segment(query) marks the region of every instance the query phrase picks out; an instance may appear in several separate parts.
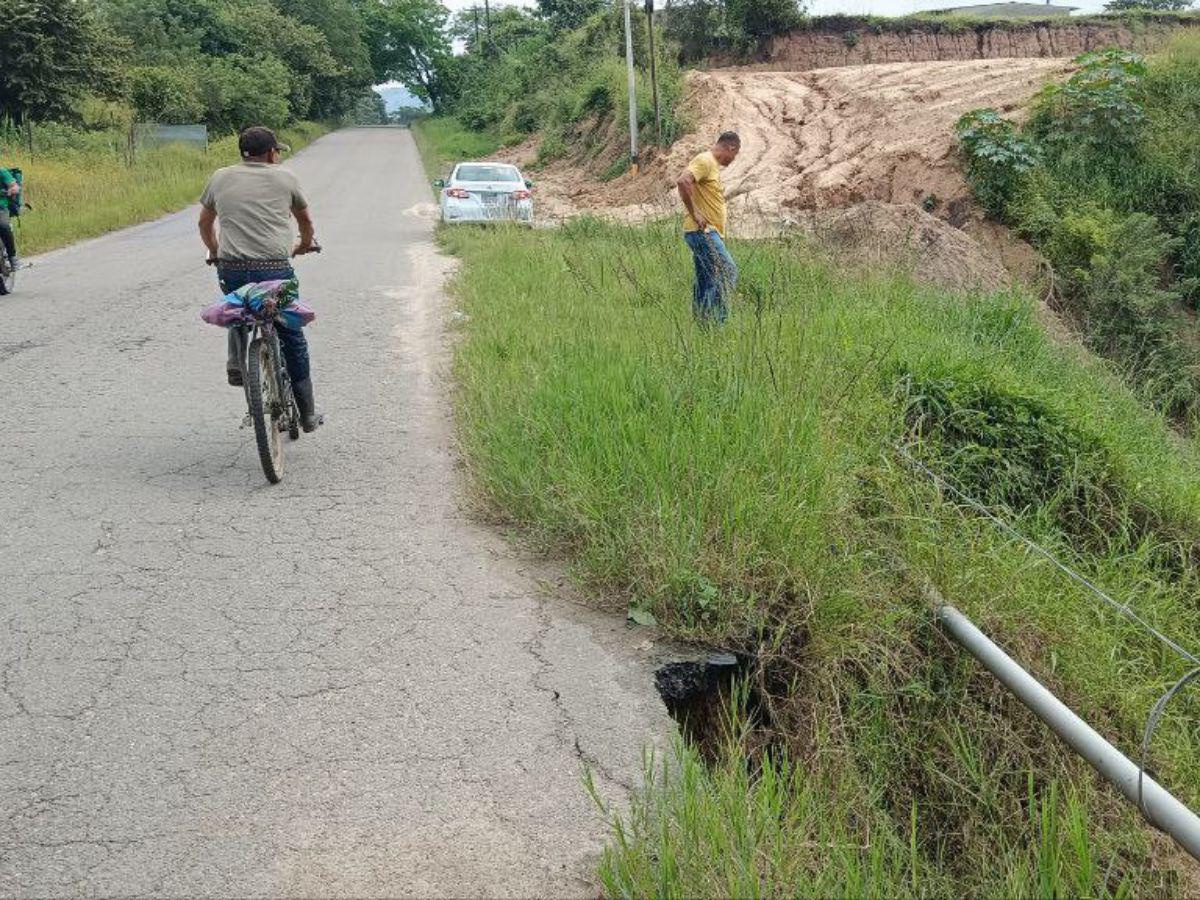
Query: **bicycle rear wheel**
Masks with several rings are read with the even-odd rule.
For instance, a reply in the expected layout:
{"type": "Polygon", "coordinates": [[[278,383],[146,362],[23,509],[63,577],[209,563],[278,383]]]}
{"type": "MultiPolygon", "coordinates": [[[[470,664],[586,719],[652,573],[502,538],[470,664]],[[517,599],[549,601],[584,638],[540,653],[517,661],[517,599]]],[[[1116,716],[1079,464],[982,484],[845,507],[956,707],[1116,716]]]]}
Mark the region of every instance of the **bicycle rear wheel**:
{"type": "Polygon", "coordinates": [[[247,360],[246,384],[248,404],[262,467],[268,481],[273,484],[277,483],[283,478],[284,462],[281,423],[284,411],[284,404],[280,395],[272,346],[269,341],[259,338],[251,342],[247,360]]]}
{"type": "Polygon", "coordinates": [[[15,288],[15,271],[6,257],[2,248],[0,248],[0,296],[9,295],[15,288]]]}

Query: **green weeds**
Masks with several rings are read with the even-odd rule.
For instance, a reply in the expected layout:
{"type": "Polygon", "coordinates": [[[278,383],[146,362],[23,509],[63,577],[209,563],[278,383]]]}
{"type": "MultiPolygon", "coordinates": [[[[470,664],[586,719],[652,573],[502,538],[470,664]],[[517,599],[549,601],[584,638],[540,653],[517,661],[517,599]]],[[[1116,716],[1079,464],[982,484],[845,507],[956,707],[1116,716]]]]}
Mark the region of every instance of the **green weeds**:
{"type": "MultiPolygon", "coordinates": [[[[16,236],[22,254],[37,253],[173,212],[197,201],[206,180],[216,168],[237,162],[236,137],[223,138],[210,144],[208,151],[178,145],[138,151],[130,165],[122,134],[114,132],[83,132],[56,126],[38,126],[33,157],[21,144],[22,135],[14,130],[0,131],[0,161],[23,168],[28,198],[34,208],[21,216],[16,236]]],[[[296,151],[325,132],[323,125],[303,123],[280,132],[296,151]]]]}
{"type": "Polygon", "coordinates": [[[1055,267],[1054,295],[1059,307],[1077,322],[1090,348],[1116,363],[1143,397],[1184,427],[1193,428],[1200,413],[1200,352],[1191,336],[1195,326],[1180,300],[1194,307],[1200,297],[1200,158],[1187,135],[1200,125],[1200,37],[1186,32],[1150,60],[1118,49],[1087,53],[1078,59],[1079,68],[1065,84],[1048,86],[1037,99],[1030,120],[1021,130],[992,110],[973,111],[959,122],[958,133],[966,157],[968,177],[982,206],[1032,241],[1055,267]]]}
{"type": "MultiPolygon", "coordinates": [[[[813,261],[800,244],[734,243],[743,278],[730,324],[700,331],[690,317],[691,259],[671,226],[626,229],[582,219],[557,231],[444,231],[443,240],[466,260],[456,288],[470,319],[457,359],[462,446],[483,500],[545,548],[571,554],[580,578],[622,602],[649,610],[673,632],[747,650],[759,660],[754,675],[776,731],[776,756],[704,770],[682,750],[615,832],[603,874],[613,894],[800,893],[974,896],[1163,894],[1180,888],[1170,855],[1155,850],[1137,815],[932,625],[929,586],[962,609],[1127,752],[1133,752],[1148,709],[1183,667],[1177,659],[968,509],[960,508],[897,456],[897,443],[914,441],[926,462],[981,494],[1019,527],[1186,645],[1200,646],[1192,543],[1200,532],[1197,454],[1102,365],[1055,345],[1039,330],[1030,301],[1015,295],[953,297],[890,276],[856,281],[813,261]],[[1077,525],[1095,516],[1104,538],[1077,525]]],[[[1200,800],[1194,698],[1184,698],[1156,737],[1154,769],[1189,802],[1200,800]]]]}
{"type": "Polygon", "coordinates": [[[428,175],[432,179],[445,178],[449,173],[450,167],[457,162],[484,159],[494,153],[500,146],[500,141],[489,133],[471,131],[456,120],[448,117],[429,117],[413,123],[412,130],[428,175]]]}

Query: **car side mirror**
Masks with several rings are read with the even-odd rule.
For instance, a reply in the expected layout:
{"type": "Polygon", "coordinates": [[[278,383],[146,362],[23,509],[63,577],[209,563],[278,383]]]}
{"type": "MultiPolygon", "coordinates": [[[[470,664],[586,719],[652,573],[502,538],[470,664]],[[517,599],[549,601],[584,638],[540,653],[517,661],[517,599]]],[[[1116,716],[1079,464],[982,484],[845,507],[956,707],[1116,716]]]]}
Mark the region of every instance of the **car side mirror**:
{"type": "Polygon", "coordinates": [[[446,180],[440,178],[433,181],[433,185],[435,188],[442,189],[446,187],[446,180]]]}
{"type": "Polygon", "coordinates": [[[526,179],[524,183],[527,189],[531,189],[534,187],[534,183],[532,180],[526,179]]]}

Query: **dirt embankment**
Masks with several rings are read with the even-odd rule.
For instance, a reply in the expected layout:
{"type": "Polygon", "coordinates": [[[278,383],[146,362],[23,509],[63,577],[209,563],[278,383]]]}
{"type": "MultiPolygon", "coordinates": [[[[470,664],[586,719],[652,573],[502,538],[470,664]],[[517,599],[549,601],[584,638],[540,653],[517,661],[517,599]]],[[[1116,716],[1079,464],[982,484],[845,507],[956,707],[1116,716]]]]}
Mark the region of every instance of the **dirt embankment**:
{"type": "MultiPolygon", "coordinates": [[[[916,258],[916,264],[936,282],[960,288],[968,280],[991,287],[1007,279],[992,234],[983,246],[967,235],[986,236],[962,173],[953,131],[955,121],[968,110],[988,105],[1012,114],[1048,80],[1064,76],[1071,64],[1066,60],[1006,59],[860,66],[802,72],[780,72],[732,69],[690,73],[686,103],[698,129],[664,154],[649,157],[638,176],[627,174],[606,183],[582,162],[553,164],[537,177],[540,214],[553,219],[590,211],[623,221],[643,221],[676,213],[675,180],[693,155],[707,147],[721,130],[737,130],[743,138],[743,153],[724,175],[733,233],[749,237],[792,227],[860,249],[870,235],[878,252],[892,248],[916,258]],[[865,210],[847,211],[864,203],[865,210]]],[[[606,164],[621,151],[616,146],[595,165],[606,164]]]]}
{"type": "Polygon", "coordinates": [[[1159,49],[1179,28],[1200,26],[1200,19],[1175,21],[1102,24],[1037,22],[1027,25],[980,26],[953,31],[932,32],[928,30],[882,31],[864,25],[843,31],[799,30],[770,39],[762,50],[761,63],[772,68],[801,71],[840,66],[902,62],[953,61],[1011,58],[1070,58],[1098,48],[1115,46],[1145,53],[1159,49]]]}

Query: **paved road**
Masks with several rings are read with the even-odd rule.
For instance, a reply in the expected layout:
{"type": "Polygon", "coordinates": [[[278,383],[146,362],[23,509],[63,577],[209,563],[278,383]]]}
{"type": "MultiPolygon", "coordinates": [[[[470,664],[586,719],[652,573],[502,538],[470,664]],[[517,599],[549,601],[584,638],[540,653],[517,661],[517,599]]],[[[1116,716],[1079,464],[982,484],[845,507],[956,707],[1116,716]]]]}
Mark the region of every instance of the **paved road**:
{"type": "Polygon", "coordinates": [[[261,476],[238,392],[223,385],[223,334],[199,322],[198,310],[215,295],[211,273],[202,266],[193,210],[40,258],[14,297],[0,301],[0,816],[0,895],[327,896],[596,894],[589,878],[604,832],[580,785],[584,759],[599,767],[611,794],[636,780],[642,747],[669,730],[652,687],[651,660],[617,620],[573,605],[552,571],[521,556],[462,511],[445,382],[447,302],[440,289],[450,264],[435,253],[430,221],[413,212],[430,199],[408,132],[365,130],[332,134],[292,162],[310,194],[326,254],[300,263],[305,290],[322,316],[311,332],[318,396],[331,424],[290,448],[285,483],[270,488],[261,476]]]}

